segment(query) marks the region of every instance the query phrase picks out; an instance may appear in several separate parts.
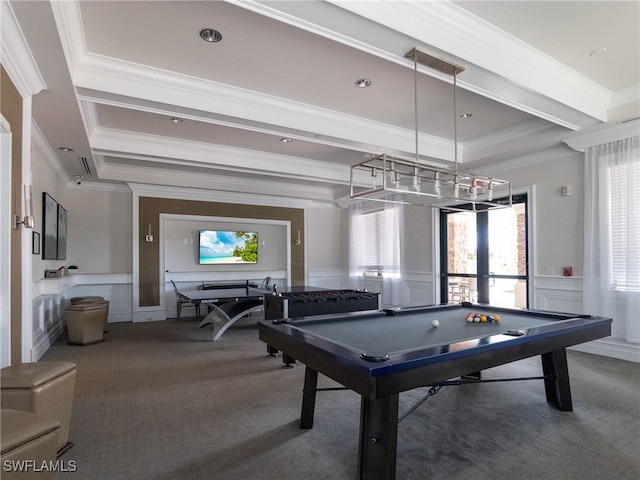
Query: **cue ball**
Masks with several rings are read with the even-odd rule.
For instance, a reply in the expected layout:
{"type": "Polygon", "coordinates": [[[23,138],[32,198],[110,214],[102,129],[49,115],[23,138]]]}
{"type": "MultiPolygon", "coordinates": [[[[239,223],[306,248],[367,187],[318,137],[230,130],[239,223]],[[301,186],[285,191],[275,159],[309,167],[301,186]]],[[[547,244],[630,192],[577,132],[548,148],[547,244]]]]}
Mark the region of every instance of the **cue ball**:
{"type": "Polygon", "coordinates": [[[437,320],[433,320],[432,323],[433,327],[438,327],[440,323],[439,320],[435,319],[437,320]]]}

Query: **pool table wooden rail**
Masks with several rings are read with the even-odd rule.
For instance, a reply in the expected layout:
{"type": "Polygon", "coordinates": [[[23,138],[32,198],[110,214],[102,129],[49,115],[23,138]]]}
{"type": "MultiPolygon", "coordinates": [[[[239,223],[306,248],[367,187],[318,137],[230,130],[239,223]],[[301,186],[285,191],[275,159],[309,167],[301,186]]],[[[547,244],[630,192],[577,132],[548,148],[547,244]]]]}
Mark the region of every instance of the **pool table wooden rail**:
{"type": "MultiPolygon", "coordinates": [[[[437,383],[453,378],[537,355],[551,354],[566,347],[583,343],[610,335],[610,319],[582,316],[573,316],[551,312],[534,312],[558,320],[541,327],[525,329],[525,334],[518,337],[501,334],[480,335],[477,340],[491,338],[491,343],[461,347],[455,351],[445,351],[451,346],[439,345],[403,352],[389,352],[389,361],[373,362],[360,358],[362,352],[304,332],[304,322],[334,321],[338,318],[348,321],[360,318],[385,317],[386,312],[351,312],[346,314],[314,316],[307,319],[297,319],[290,325],[286,320],[281,322],[259,322],[259,337],[263,341],[310,367],[364,396],[372,399],[437,383]]],[[[429,312],[436,312],[440,307],[422,308],[429,312]]],[[[508,312],[514,310],[491,308],[495,311],[508,312]]]]}

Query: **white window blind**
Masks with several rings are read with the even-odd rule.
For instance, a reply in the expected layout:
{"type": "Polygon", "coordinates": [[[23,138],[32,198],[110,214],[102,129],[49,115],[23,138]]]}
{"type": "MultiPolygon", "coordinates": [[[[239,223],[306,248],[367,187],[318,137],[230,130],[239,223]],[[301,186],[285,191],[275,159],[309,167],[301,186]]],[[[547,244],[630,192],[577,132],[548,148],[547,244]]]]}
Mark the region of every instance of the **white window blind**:
{"type": "Polygon", "coordinates": [[[637,190],[640,185],[640,158],[626,162],[613,162],[609,169],[609,208],[610,230],[610,271],[612,288],[616,290],[640,292],[640,204],[632,205],[633,201],[637,202],[637,190]]]}
{"type": "Polygon", "coordinates": [[[362,266],[363,271],[376,272],[384,270],[384,233],[385,229],[384,220],[384,211],[363,214],[363,234],[364,240],[362,256],[362,266]]]}

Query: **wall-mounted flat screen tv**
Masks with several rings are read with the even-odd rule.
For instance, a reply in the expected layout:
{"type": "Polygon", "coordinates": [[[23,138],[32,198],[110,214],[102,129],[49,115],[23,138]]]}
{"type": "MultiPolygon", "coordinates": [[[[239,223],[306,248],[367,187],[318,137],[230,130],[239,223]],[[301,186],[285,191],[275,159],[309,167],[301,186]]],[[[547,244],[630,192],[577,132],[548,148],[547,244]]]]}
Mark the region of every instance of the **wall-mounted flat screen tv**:
{"type": "Polygon", "coordinates": [[[258,232],[232,231],[209,230],[199,230],[199,264],[205,265],[222,264],[254,264],[258,262],[258,232]]]}

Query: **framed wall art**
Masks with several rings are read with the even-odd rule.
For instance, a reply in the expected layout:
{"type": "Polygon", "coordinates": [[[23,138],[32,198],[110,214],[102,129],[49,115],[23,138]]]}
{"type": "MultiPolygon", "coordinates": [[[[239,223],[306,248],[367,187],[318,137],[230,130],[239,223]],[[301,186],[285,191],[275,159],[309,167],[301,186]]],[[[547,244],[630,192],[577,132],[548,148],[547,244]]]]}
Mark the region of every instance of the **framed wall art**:
{"type": "Polygon", "coordinates": [[[42,259],[57,259],[58,253],[57,241],[58,229],[58,215],[57,202],[47,193],[43,191],[43,230],[42,253],[42,259]]]}
{"type": "Polygon", "coordinates": [[[57,206],[57,260],[66,260],[67,235],[67,211],[59,203],[57,206]]]}
{"type": "Polygon", "coordinates": [[[32,254],[37,255],[41,254],[40,253],[40,233],[33,231],[32,234],[32,254]]]}

